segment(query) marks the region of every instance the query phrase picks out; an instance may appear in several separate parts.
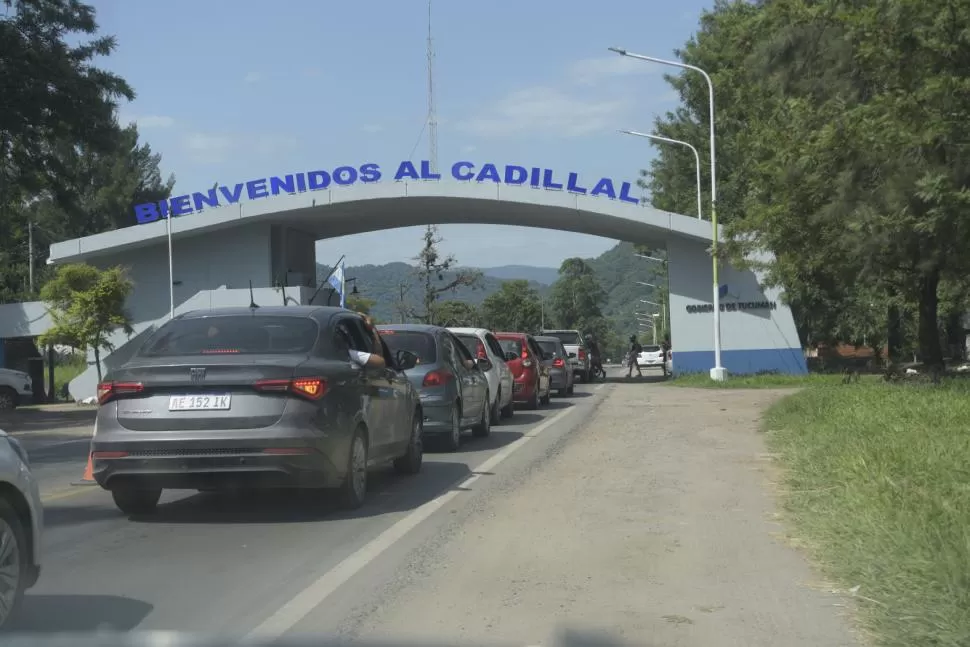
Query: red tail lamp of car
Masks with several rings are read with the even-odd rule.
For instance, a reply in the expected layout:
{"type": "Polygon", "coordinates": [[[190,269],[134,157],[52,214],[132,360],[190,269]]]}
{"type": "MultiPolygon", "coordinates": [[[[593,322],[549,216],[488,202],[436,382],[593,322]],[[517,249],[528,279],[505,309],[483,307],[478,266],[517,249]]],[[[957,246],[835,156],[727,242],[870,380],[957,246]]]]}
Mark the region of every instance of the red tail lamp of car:
{"type": "Polygon", "coordinates": [[[553,367],[558,368],[562,368],[566,365],[563,359],[564,358],[558,357],[553,360],[553,367]]]}
{"type": "Polygon", "coordinates": [[[427,387],[438,387],[446,385],[450,381],[454,379],[454,376],[449,372],[434,370],[426,374],[421,385],[427,387]]]}
{"type": "Polygon", "coordinates": [[[311,400],[318,400],[326,394],[327,388],[327,383],[325,379],[317,377],[300,377],[302,378],[261,380],[256,382],[253,386],[258,391],[270,393],[284,393],[293,394],[311,400]]]}
{"type": "Polygon", "coordinates": [[[108,381],[97,384],[97,400],[100,406],[110,401],[117,398],[140,393],[144,391],[144,387],[142,383],[138,382],[120,382],[108,381]]]}

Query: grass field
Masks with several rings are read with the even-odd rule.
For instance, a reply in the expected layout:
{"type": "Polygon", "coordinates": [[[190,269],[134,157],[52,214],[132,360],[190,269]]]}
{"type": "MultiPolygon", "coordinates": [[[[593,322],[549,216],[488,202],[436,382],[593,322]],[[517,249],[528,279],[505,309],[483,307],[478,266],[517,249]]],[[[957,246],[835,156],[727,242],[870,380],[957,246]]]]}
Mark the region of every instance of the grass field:
{"type": "Polygon", "coordinates": [[[780,401],[767,412],[765,423],[769,445],[786,470],[785,508],[796,538],[804,543],[825,574],[846,590],[856,587],[862,623],[879,645],[970,646],[970,397],[970,385],[964,380],[949,380],[940,385],[891,385],[875,382],[846,385],[819,378],[800,382],[810,386],[780,401]]]}
{"type": "MultiPolygon", "coordinates": [[[[840,384],[842,379],[841,374],[811,374],[804,376],[777,374],[745,375],[729,375],[727,380],[723,382],[716,382],[710,379],[709,375],[702,373],[680,374],[665,383],[674,386],[697,388],[780,388],[806,386],[816,384],[840,384]]],[[[864,376],[863,379],[870,380],[871,376],[864,376]]]]}

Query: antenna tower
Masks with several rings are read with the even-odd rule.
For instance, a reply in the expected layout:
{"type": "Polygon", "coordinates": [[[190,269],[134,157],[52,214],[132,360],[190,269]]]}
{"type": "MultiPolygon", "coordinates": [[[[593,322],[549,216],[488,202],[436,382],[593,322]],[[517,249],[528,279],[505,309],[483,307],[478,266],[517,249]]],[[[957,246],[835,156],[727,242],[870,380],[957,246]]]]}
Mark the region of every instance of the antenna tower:
{"type": "Polygon", "coordinates": [[[438,151],[437,136],[437,120],[435,107],[434,88],[434,52],[432,36],[432,25],[431,21],[432,13],[432,0],[428,0],[428,26],[427,49],[428,95],[428,121],[429,143],[430,154],[429,159],[432,173],[437,173],[437,155],[438,151]]]}

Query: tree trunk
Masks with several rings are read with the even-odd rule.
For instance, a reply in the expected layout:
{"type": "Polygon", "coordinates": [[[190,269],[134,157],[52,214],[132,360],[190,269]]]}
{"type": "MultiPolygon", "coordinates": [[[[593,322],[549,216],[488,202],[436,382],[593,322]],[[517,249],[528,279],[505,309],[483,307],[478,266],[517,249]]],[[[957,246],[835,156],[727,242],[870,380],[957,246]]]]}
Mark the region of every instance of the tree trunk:
{"type": "Polygon", "coordinates": [[[947,313],[945,326],[946,330],[947,348],[948,353],[951,358],[958,361],[962,361],[966,355],[966,331],[963,326],[963,313],[959,311],[947,313]]]}
{"type": "Polygon", "coordinates": [[[923,363],[929,370],[942,370],[944,366],[943,355],[938,323],[938,289],[940,277],[938,269],[934,269],[921,275],[919,279],[918,330],[918,336],[919,348],[923,363]]]}
{"type": "Polygon", "coordinates": [[[94,352],[96,368],[97,375],[99,384],[103,379],[102,373],[99,344],[95,344],[94,348],[94,352]]]}
{"type": "Polygon", "coordinates": [[[891,363],[897,363],[901,360],[901,356],[903,341],[903,337],[901,315],[898,307],[894,305],[890,305],[887,311],[887,350],[888,358],[891,363]]]}

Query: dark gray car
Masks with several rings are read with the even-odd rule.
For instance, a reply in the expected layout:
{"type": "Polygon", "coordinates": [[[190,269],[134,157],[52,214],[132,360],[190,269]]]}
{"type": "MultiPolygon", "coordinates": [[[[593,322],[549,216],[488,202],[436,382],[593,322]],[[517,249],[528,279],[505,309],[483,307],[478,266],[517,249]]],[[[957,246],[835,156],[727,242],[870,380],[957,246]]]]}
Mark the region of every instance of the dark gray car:
{"type": "Polygon", "coordinates": [[[570,364],[570,358],[562,342],[558,337],[548,336],[535,336],[535,340],[544,353],[543,364],[549,367],[550,385],[550,390],[557,389],[559,396],[573,395],[574,391],[574,374],[570,364]]]}
{"type": "Polygon", "coordinates": [[[417,360],[405,352],[393,356],[387,348],[374,349],[373,335],[360,315],[340,308],[302,306],[294,307],[228,308],[182,314],[159,328],[129,362],[107,375],[98,389],[99,407],[92,446],[94,480],[112,492],[117,507],[129,515],[153,511],[163,489],[217,489],[293,487],[338,489],[342,505],[352,509],[364,503],[368,466],[391,459],[401,473],[418,473],[422,462],[422,411],[419,397],[403,372],[417,360]],[[351,361],[349,349],[383,354],[387,367],[363,367],[351,361]]]}
{"type": "Polygon", "coordinates": [[[471,427],[474,436],[483,437],[489,435],[491,426],[488,384],[485,373],[491,366],[488,359],[474,359],[462,342],[446,329],[438,326],[401,324],[378,327],[391,352],[407,351],[417,356],[417,365],[405,371],[414,387],[419,390],[424,418],[423,425],[424,433],[444,441],[450,451],[456,451],[460,445],[461,431],[471,427]]]}

